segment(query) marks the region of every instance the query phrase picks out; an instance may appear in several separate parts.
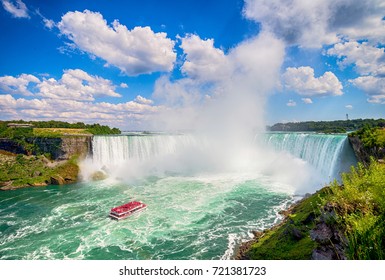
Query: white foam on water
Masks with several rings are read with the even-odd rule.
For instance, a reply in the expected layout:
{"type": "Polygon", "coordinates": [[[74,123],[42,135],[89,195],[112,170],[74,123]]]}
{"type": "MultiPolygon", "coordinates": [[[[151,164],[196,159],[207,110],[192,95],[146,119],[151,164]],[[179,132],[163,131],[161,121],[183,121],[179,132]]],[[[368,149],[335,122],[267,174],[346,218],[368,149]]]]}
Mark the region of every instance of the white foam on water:
{"type": "Polygon", "coordinates": [[[251,240],[255,236],[250,232],[255,230],[262,231],[274,225],[283,220],[283,216],[280,213],[280,211],[287,209],[288,205],[292,204],[296,199],[293,196],[289,199],[285,200],[279,205],[273,206],[269,211],[268,215],[255,221],[251,221],[247,222],[247,226],[245,228],[247,231],[238,234],[232,233],[228,234],[228,243],[227,248],[223,255],[219,258],[223,260],[228,260],[234,258],[237,249],[241,243],[251,240]]]}

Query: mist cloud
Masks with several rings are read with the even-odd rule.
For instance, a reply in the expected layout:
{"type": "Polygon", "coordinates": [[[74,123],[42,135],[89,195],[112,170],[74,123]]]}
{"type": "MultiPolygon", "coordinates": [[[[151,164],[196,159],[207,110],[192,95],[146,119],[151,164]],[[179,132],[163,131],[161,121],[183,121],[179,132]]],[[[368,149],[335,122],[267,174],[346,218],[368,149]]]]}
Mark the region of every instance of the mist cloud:
{"type": "Polygon", "coordinates": [[[179,129],[231,130],[245,126],[249,131],[263,126],[264,105],[267,97],[276,85],[284,55],[284,43],[268,33],[263,33],[255,37],[242,42],[225,53],[221,50],[214,47],[214,41],[210,39],[203,40],[196,35],[188,35],[182,39],[182,48],[186,56],[186,60],[181,67],[182,71],[187,75],[182,79],[172,80],[166,76],[161,77],[156,83],[153,98],[168,108],[174,109],[165,112],[156,125],[161,127],[160,120],[168,130],[179,129]]]}

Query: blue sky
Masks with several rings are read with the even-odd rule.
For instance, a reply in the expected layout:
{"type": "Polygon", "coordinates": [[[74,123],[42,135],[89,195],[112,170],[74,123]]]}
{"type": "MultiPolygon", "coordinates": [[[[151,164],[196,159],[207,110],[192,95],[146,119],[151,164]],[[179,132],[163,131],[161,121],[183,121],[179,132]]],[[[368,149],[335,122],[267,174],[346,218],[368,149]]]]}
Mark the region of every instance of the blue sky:
{"type": "Polygon", "coordinates": [[[385,112],[385,7],[382,0],[359,1],[355,0],[325,0],[305,1],[253,0],[157,1],[153,0],[131,1],[116,0],[108,1],[67,1],[1,0],[0,13],[1,38],[0,51],[0,119],[51,120],[97,122],[127,129],[164,129],[173,127],[170,122],[178,128],[191,128],[191,124],[205,122],[219,106],[214,104],[232,104],[222,106],[219,114],[234,116],[242,114],[265,124],[288,121],[344,119],[347,113],[352,118],[385,118],[385,112]]]}

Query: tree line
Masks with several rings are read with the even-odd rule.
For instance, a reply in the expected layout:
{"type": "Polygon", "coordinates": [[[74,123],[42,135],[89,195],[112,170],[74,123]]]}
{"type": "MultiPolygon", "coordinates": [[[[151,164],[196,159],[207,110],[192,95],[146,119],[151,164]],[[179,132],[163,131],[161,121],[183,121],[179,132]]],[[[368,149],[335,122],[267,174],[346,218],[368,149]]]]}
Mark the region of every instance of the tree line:
{"type": "Polygon", "coordinates": [[[344,133],[358,130],[366,126],[370,128],[375,127],[385,127],[385,119],[355,119],[351,120],[346,120],[324,121],[312,121],[298,122],[278,123],[267,127],[267,130],[272,131],[279,131],[302,132],[309,132],[334,133],[344,133]]]}
{"type": "Polygon", "coordinates": [[[17,135],[20,136],[27,136],[25,137],[33,136],[32,128],[17,128],[9,127],[8,124],[31,124],[35,128],[63,128],[80,129],[84,129],[94,135],[120,134],[122,132],[117,128],[111,128],[107,125],[93,124],[86,124],[82,122],[71,123],[67,122],[51,120],[49,121],[33,121],[15,120],[10,121],[0,121],[0,137],[6,138],[17,135]]]}

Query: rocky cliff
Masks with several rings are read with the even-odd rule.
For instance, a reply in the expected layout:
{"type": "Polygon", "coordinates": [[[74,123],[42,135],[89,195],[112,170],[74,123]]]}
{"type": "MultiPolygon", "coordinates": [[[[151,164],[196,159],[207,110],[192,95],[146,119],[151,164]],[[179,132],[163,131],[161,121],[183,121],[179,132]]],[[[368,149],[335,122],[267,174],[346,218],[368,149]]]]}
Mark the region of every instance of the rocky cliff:
{"type": "Polygon", "coordinates": [[[63,136],[59,138],[40,137],[36,137],[24,139],[20,141],[8,139],[0,139],[0,190],[11,190],[30,186],[34,187],[50,185],[60,185],[73,183],[77,182],[79,171],[78,160],[87,156],[92,150],[92,136],[63,136]]]}
{"type": "MultiPolygon", "coordinates": [[[[32,144],[34,147],[34,154],[49,154],[53,160],[67,160],[76,155],[80,158],[83,158],[92,151],[92,136],[65,136],[56,138],[38,137],[28,138],[25,140],[28,144],[32,144]]],[[[23,145],[14,140],[5,138],[0,140],[0,150],[4,150],[12,153],[19,154],[28,154],[27,150],[23,146],[23,145]]]]}
{"type": "Polygon", "coordinates": [[[83,158],[92,151],[92,136],[65,136],[58,138],[48,138],[38,137],[27,140],[35,145],[36,145],[41,153],[49,153],[53,159],[58,160],[67,160],[73,156],[76,155],[83,158]]]}
{"type": "Polygon", "coordinates": [[[370,163],[370,158],[373,157],[378,160],[381,161],[385,156],[385,148],[383,147],[377,147],[375,146],[371,148],[365,147],[362,142],[358,136],[349,136],[349,142],[350,142],[358,161],[363,163],[367,167],[370,163]]]}
{"type": "Polygon", "coordinates": [[[351,145],[353,149],[358,161],[364,163],[368,163],[370,160],[370,154],[364,147],[361,141],[358,136],[349,136],[348,138],[351,145]]]}
{"type": "Polygon", "coordinates": [[[16,141],[6,138],[0,138],[0,150],[2,150],[10,152],[16,154],[25,154],[27,153],[23,146],[16,142],[16,141]]]}

